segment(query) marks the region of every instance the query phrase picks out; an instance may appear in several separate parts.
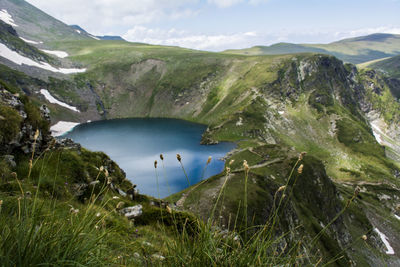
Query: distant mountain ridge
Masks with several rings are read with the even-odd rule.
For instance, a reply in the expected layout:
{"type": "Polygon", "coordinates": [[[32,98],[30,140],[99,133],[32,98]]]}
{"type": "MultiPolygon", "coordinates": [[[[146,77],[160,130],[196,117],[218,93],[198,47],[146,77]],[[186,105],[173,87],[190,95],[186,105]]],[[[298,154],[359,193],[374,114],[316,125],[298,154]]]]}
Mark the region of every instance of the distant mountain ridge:
{"type": "Polygon", "coordinates": [[[127,41],[124,39],[120,36],[105,35],[103,36],[95,36],[89,33],[84,29],[78,25],[70,25],[74,30],[80,34],[86,35],[93,38],[97,38],[101,40],[112,40],[127,41]]]}
{"type": "MultiPolygon", "coordinates": [[[[34,220],[30,231],[36,236],[36,225],[45,226],[50,217],[68,225],[75,223],[81,214],[86,217],[83,203],[91,202],[88,192],[103,192],[111,198],[107,205],[117,217],[116,206],[132,203],[113,185],[118,185],[125,193],[133,184],[124,181],[122,173],[104,154],[86,152],[85,148],[61,150],[62,154],[41,154],[32,152],[32,141],[48,136],[48,126],[60,121],[72,123],[121,118],[176,118],[207,124],[201,143],[211,144],[221,141],[237,142],[237,148],[225,156],[227,170],[167,199],[174,206],[163,211],[162,202],[145,196],[137,200],[143,200],[143,213],[131,224],[103,220],[109,214],[98,208],[93,214],[97,224],[92,227],[96,238],[103,228],[112,230],[114,226],[122,232],[121,237],[116,231],[111,258],[119,265],[137,250],[147,256],[157,251],[156,235],[164,251],[165,242],[175,242],[174,235],[159,239],[160,228],[173,221],[163,215],[176,214],[175,207],[188,212],[186,217],[173,217],[186,225],[188,216],[212,221],[214,210],[219,212],[215,226],[218,236],[207,230],[202,232],[213,242],[226,233],[234,240],[220,244],[226,251],[207,241],[203,252],[196,239],[177,237],[187,246],[193,246],[197,252],[182,255],[182,263],[168,265],[180,250],[176,249],[163,256],[165,265],[277,266],[279,262],[268,263],[270,256],[277,253],[283,257],[299,241],[294,250],[297,265],[335,264],[348,267],[352,262],[358,266],[400,266],[400,211],[398,207],[400,196],[400,80],[387,78],[374,70],[360,70],[355,66],[341,61],[361,61],[398,53],[398,35],[378,34],[344,40],[326,45],[314,45],[279,43],[268,47],[261,46],[247,50],[248,58],[242,50],[223,53],[208,52],[169,46],[152,45],[118,41],[103,41],[78,26],[68,26],[22,1],[0,0],[18,27],[0,22],[0,48],[7,52],[0,55],[0,145],[0,152],[7,149],[0,157],[0,200],[5,200],[0,216],[0,221],[14,225],[19,211],[21,185],[17,177],[25,178],[34,161],[32,175],[21,181],[25,189],[44,188],[43,202],[53,203],[48,197],[52,189],[63,205],[52,209],[66,216],[44,216],[43,223],[34,220]],[[261,225],[261,240],[270,235],[277,247],[268,248],[262,243],[249,246],[245,237],[261,225]],[[236,259],[243,258],[242,250],[260,264],[237,263],[236,259]],[[75,74],[53,71],[55,68],[80,68],[75,74]],[[156,227],[154,234],[136,228],[141,219],[146,228],[156,227]],[[208,263],[202,264],[197,253],[204,253],[208,263]],[[77,201],[68,206],[63,200],[72,199],[72,192],[77,201]],[[393,255],[388,253],[385,244],[393,245],[393,255]],[[264,250],[265,258],[257,258],[258,250],[264,250]],[[11,60],[24,57],[23,65],[11,60]],[[109,186],[106,191],[99,191],[102,184],[109,186]],[[43,127],[41,115],[49,120],[43,127]],[[20,151],[11,153],[17,144],[20,151]],[[225,263],[232,255],[238,258],[225,263]],[[156,244],[143,246],[149,240],[156,244]],[[216,247],[217,251],[209,251],[208,247],[216,247]],[[41,163],[49,162],[49,169],[41,163]],[[278,55],[284,52],[298,54],[278,55]],[[58,101],[49,101],[49,95],[58,101]],[[1,177],[7,171],[10,177],[1,177]],[[210,255],[217,258],[208,261],[210,255]],[[152,250],[148,254],[144,247],[152,250]],[[270,228],[273,223],[278,229],[270,228]]],[[[45,243],[60,248],[64,258],[63,232],[55,229],[61,238],[51,235],[45,243]]],[[[22,231],[9,232],[6,226],[0,229],[9,236],[28,236],[22,231]]],[[[43,249],[43,263],[50,264],[52,254],[43,249]]],[[[3,243],[0,256],[4,247],[12,247],[15,242],[3,243]]],[[[155,263],[140,261],[139,266],[155,263]]],[[[30,248],[35,242],[28,241],[26,246],[30,248]]]]}
{"type": "Polygon", "coordinates": [[[268,46],[256,46],[249,48],[227,50],[223,53],[249,55],[267,55],[288,54],[303,53],[307,52],[316,53],[322,53],[332,55],[346,62],[358,64],[378,59],[394,56],[400,54],[400,35],[381,33],[377,33],[369,35],[345,39],[327,44],[303,44],[283,43],[279,43],[268,46]]]}

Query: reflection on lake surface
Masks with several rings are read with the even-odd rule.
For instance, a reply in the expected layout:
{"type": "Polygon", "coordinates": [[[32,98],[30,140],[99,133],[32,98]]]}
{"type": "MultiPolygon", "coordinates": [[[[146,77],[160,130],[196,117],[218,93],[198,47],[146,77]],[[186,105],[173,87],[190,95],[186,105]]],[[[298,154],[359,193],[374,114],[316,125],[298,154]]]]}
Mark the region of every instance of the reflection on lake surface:
{"type": "Polygon", "coordinates": [[[109,155],[127,173],[127,178],[137,185],[140,193],[146,194],[162,198],[185,189],[188,185],[187,180],[176,157],[177,152],[182,156],[182,162],[192,185],[203,179],[219,173],[224,169],[224,161],[218,160],[235,147],[235,144],[226,142],[215,145],[200,145],[201,136],[207,126],[181,120],[169,119],[116,119],[89,123],[77,126],[70,132],[63,136],[70,138],[87,148],[94,151],[102,151],[109,155]],[[154,165],[154,160],[158,161],[159,194],[157,190],[156,175],[154,165]],[[204,172],[204,168],[210,155],[213,159],[204,172]],[[164,168],[159,156],[161,153],[164,157],[164,168]]]}

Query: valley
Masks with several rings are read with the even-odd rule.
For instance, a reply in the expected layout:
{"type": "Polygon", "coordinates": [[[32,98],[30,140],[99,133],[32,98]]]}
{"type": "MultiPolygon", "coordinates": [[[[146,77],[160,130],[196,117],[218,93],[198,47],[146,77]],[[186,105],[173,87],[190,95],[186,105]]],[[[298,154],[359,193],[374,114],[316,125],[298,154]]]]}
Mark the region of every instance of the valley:
{"type": "MultiPolygon", "coordinates": [[[[40,213],[47,213],[53,198],[59,218],[70,218],[65,205],[85,211],[82,223],[89,213],[107,214],[99,222],[91,221],[88,225],[96,225],[104,230],[107,264],[120,262],[111,255],[121,253],[121,265],[192,265],[207,264],[263,266],[254,255],[275,266],[280,264],[350,266],[397,266],[400,262],[400,213],[399,209],[400,189],[400,83],[395,62],[400,52],[398,35],[376,34],[320,45],[279,44],[270,46],[220,52],[207,52],[178,47],[128,42],[117,38],[103,40],[56,20],[24,1],[0,0],[3,11],[0,23],[0,110],[1,172],[0,197],[7,204],[0,223],[6,225],[8,215],[15,220],[22,215],[16,209],[19,197],[27,200],[26,207],[39,201],[46,204],[40,213]],[[226,155],[211,178],[184,187],[182,191],[172,194],[163,194],[164,200],[143,194],[128,198],[134,183],[141,193],[139,166],[126,173],[108,156],[101,152],[91,152],[72,141],[55,139],[50,134],[59,135],[81,123],[106,120],[104,124],[131,118],[152,119],[178,119],[206,125],[200,141],[209,152],[222,142],[233,142],[236,147],[226,155]],[[202,250],[196,251],[196,242],[213,243],[212,259],[202,250]],[[135,207],[142,212],[138,215],[132,216],[121,207],[135,207]],[[198,240],[185,236],[185,230],[198,233],[198,240]],[[25,196],[28,191],[36,194],[34,200],[25,196]],[[142,245],[150,239],[152,246],[142,245]],[[267,246],[258,252],[257,246],[267,246]],[[138,252],[140,257],[129,257],[138,252]],[[219,248],[225,254],[219,257],[219,248]]],[[[164,153],[160,144],[160,151],[153,147],[154,169],[160,172],[165,160],[154,156],[164,153]]],[[[179,155],[176,162],[179,179],[189,178],[179,155]]],[[[94,265],[78,252],[85,265],[94,265]]],[[[96,231],[85,229],[95,241],[96,231]]],[[[180,152],[171,148],[170,158],[180,152]]],[[[176,131],[181,128],[169,125],[176,131]]]]}

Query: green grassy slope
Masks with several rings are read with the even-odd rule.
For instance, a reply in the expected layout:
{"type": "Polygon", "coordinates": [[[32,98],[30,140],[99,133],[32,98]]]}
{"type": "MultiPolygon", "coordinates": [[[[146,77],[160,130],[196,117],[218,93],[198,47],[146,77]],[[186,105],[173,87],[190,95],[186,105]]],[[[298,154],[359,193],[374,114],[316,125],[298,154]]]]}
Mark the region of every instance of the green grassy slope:
{"type": "Polygon", "coordinates": [[[371,68],[382,72],[388,76],[398,78],[400,78],[400,56],[393,56],[395,57],[388,58],[380,61],[374,62],[369,63],[363,67],[371,68]]]}
{"type": "MultiPolygon", "coordinates": [[[[258,243],[233,243],[229,240],[214,238],[213,226],[200,233],[213,235],[198,250],[196,241],[161,233],[161,239],[171,245],[172,250],[147,249],[130,239],[134,233],[126,220],[109,214],[112,226],[122,226],[115,236],[130,244],[124,247],[127,254],[141,249],[149,265],[152,251],[170,253],[171,266],[189,262],[198,265],[230,265],[248,260],[258,265],[256,254],[273,265],[284,264],[278,259],[270,259],[272,255],[290,255],[298,249],[314,256],[312,262],[327,262],[335,256],[343,256],[336,264],[346,267],[350,259],[362,265],[377,265],[398,260],[397,256],[392,257],[385,255],[383,245],[373,228],[378,227],[385,232],[397,252],[400,238],[398,222],[395,215],[398,196],[400,163],[387,157],[388,147],[380,146],[373,134],[368,115],[371,111],[390,127],[396,127],[400,120],[400,105],[397,100],[400,87],[374,71],[359,71],[352,65],[346,64],[332,56],[303,52],[314,52],[315,47],[299,45],[279,44],[271,48],[274,55],[236,55],[229,53],[211,53],[175,47],[168,47],[118,41],[72,40],[65,36],[60,39],[48,39],[54,49],[68,51],[70,60],[87,68],[87,72],[59,79],[52,77],[36,79],[2,66],[1,80],[13,93],[30,94],[31,108],[46,102],[37,90],[44,87],[61,100],[77,107],[82,111],[78,115],[54,105],[50,105],[54,122],[59,119],[84,122],[88,119],[140,117],[172,117],[204,123],[208,125],[203,141],[234,141],[239,148],[227,156],[226,167],[231,168],[228,175],[220,174],[171,197],[180,209],[191,210],[203,219],[218,218],[215,224],[220,228],[236,231],[246,241],[248,235],[261,232],[260,239],[277,240],[272,248],[258,243]],[[282,213],[274,215],[277,200],[284,204],[282,213]],[[269,218],[278,220],[275,230],[263,231],[270,228],[269,218]],[[306,150],[309,154],[296,164],[298,153],[306,150]],[[280,55],[288,50],[300,54],[280,55]],[[308,245],[304,248],[298,244],[298,240],[308,245]],[[363,192],[353,193],[356,186],[363,192]],[[246,159],[249,169],[242,163],[246,159]],[[299,164],[303,164],[303,169],[299,172],[299,164]],[[368,235],[366,242],[360,237],[368,235]],[[349,199],[356,205],[351,207],[349,199]]],[[[4,167],[7,178],[4,184],[4,198],[9,198],[16,208],[19,185],[12,172],[25,179],[22,188],[31,192],[42,182],[45,191],[39,191],[43,203],[55,198],[53,187],[59,195],[57,212],[64,205],[81,206],[70,193],[73,189],[70,184],[90,183],[96,179],[99,165],[108,160],[105,155],[75,149],[48,151],[38,158],[33,170],[29,166],[29,157],[16,153],[17,167],[4,167]]],[[[374,35],[317,47],[319,53],[326,51],[340,57],[345,56],[356,61],[394,53],[398,36],[374,35]],[[374,44],[379,48],[375,51],[364,50],[374,44]]],[[[144,196],[141,203],[149,210],[143,218],[149,234],[135,237],[157,236],[158,212],[167,212],[150,206],[150,200],[144,196]]],[[[6,142],[16,136],[16,125],[21,122],[15,112],[3,107],[1,115],[12,127],[3,129],[6,142]]],[[[112,252],[102,254],[116,262],[111,254],[124,252],[114,242],[114,238],[106,239],[111,243],[101,244],[112,252]]],[[[127,185],[117,167],[116,184],[126,189],[127,185]]],[[[112,207],[96,207],[105,213],[114,213],[115,200],[112,207]]],[[[104,195],[104,201],[112,201],[115,191],[104,195]]],[[[18,217],[18,210],[9,209],[11,216],[18,217]]],[[[79,207],[86,211],[87,200],[83,199],[84,205],[79,207]]],[[[259,46],[255,53],[266,53],[259,46]]],[[[123,264],[134,264],[127,259],[123,264]]],[[[183,214],[183,220],[192,216],[183,214]]],[[[92,237],[97,236],[85,228],[92,237]]]]}

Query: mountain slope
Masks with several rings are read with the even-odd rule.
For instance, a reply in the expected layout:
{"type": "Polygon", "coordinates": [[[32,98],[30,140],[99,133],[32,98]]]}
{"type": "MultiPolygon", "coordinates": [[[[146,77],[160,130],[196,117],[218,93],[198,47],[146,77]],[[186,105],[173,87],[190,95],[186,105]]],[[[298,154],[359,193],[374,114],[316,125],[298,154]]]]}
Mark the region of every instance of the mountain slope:
{"type": "Polygon", "coordinates": [[[76,31],[62,22],[50,16],[23,0],[0,0],[0,5],[12,18],[17,26],[15,28],[20,36],[27,39],[35,42],[39,44],[42,42],[47,44],[47,43],[58,40],[72,40],[87,39],[88,37],[79,35],[76,31]]]}
{"type": "Polygon", "coordinates": [[[268,46],[257,46],[252,48],[237,50],[228,50],[223,53],[227,53],[249,55],[261,55],[284,54],[306,52],[311,52],[329,54],[334,56],[346,62],[357,64],[381,58],[389,57],[400,54],[400,35],[378,33],[365,36],[346,39],[328,44],[297,44],[281,43],[268,46]]]}
{"type": "MultiPolygon", "coordinates": [[[[256,229],[266,232],[279,249],[263,251],[267,259],[276,254],[287,256],[294,248],[300,250],[296,264],[327,263],[333,258],[336,265],[348,266],[350,260],[361,266],[398,265],[400,260],[400,232],[398,204],[400,183],[400,128],[400,106],[396,92],[400,92],[400,81],[387,79],[374,70],[361,70],[332,56],[311,53],[251,56],[204,52],[175,47],[157,46],[120,41],[61,39],[51,39],[52,49],[69,52],[68,60],[87,67],[85,72],[57,77],[46,73],[38,78],[27,74],[36,68],[25,66],[21,73],[13,64],[8,67],[1,65],[0,78],[3,100],[0,120],[13,127],[1,127],[2,148],[7,147],[1,162],[16,156],[18,164],[6,168],[8,180],[14,171],[18,177],[26,177],[35,134],[32,125],[24,127],[25,120],[30,116],[37,119],[41,114],[34,106],[49,105],[52,123],[62,120],[81,122],[92,120],[135,117],[179,118],[207,124],[208,128],[203,137],[203,143],[209,144],[221,141],[236,141],[238,148],[226,156],[226,171],[172,196],[168,200],[179,208],[190,211],[206,221],[217,212],[218,219],[212,227],[237,236],[239,251],[256,229]],[[27,142],[26,149],[14,148],[19,129],[29,129],[23,140],[27,142]],[[46,89],[57,100],[77,108],[72,110],[48,101],[40,89],[46,89]],[[24,118],[25,107],[18,103],[20,97],[29,100],[32,115],[24,118]],[[15,110],[10,110],[9,103],[17,103],[15,110]],[[275,228],[270,228],[270,218],[274,218],[275,228]],[[279,213],[275,203],[283,203],[279,213]],[[388,243],[394,254],[388,254],[388,243]]],[[[63,181],[54,176],[54,167],[44,168],[47,190],[55,181],[61,196],[68,193],[70,183],[87,186],[96,179],[103,162],[110,163],[106,156],[89,153],[74,146],[62,154],[50,150],[46,159],[51,161],[53,152],[60,157],[66,153],[65,167],[60,169],[63,181]]],[[[362,51],[370,42],[385,43],[398,37],[374,35],[332,44],[332,51],[347,53],[362,51]]],[[[152,208],[134,221],[159,224],[165,214],[171,220],[171,210],[161,208],[163,203],[156,201],[161,209],[152,208]]],[[[273,47],[274,54],[289,49],[298,52],[310,52],[309,46],[280,44],[273,47]]],[[[0,190],[5,197],[10,192],[18,192],[18,180],[4,182],[0,190]]],[[[107,169],[116,170],[117,174],[106,171],[127,191],[129,183],[124,184],[122,172],[115,166],[106,165],[107,169]]],[[[134,235],[133,227],[118,220],[118,225],[129,233],[128,241],[141,235],[134,235]]],[[[231,254],[220,255],[217,248],[207,255],[216,255],[213,264],[217,265],[231,254]]],[[[38,157],[39,165],[33,166],[35,181],[40,181],[40,169],[46,162],[38,157]]],[[[9,38],[15,46],[20,44],[35,55],[38,50],[9,38]]],[[[181,259],[196,263],[195,253],[189,253],[181,259]]],[[[30,190],[35,187],[28,179],[22,185],[30,190]]],[[[259,249],[256,242],[255,250],[247,254],[253,258],[259,249]]],[[[390,47],[383,47],[381,53],[389,53],[390,47]]],[[[190,221],[191,216],[184,215],[183,222],[190,221]]],[[[107,183],[103,166],[102,182],[107,183]]],[[[16,208],[19,199],[11,197],[16,208]]],[[[115,200],[110,210],[117,211],[115,200]]],[[[40,132],[46,131],[45,125],[40,125],[40,132]]],[[[202,234],[215,234],[207,229],[202,234]]],[[[7,32],[15,37],[12,30],[8,27],[7,32]]],[[[110,187],[110,193],[120,192],[110,187]]],[[[150,205],[144,196],[146,207],[150,205]]]]}
{"type": "Polygon", "coordinates": [[[76,32],[82,35],[90,37],[94,39],[105,40],[114,40],[125,41],[122,37],[118,36],[93,36],[93,35],[89,33],[78,25],[70,25],[76,32]]]}
{"type": "Polygon", "coordinates": [[[378,70],[382,72],[390,77],[400,78],[400,56],[396,56],[389,58],[379,61],[370,63],[363,67],[366,67],[378,70]]]}

